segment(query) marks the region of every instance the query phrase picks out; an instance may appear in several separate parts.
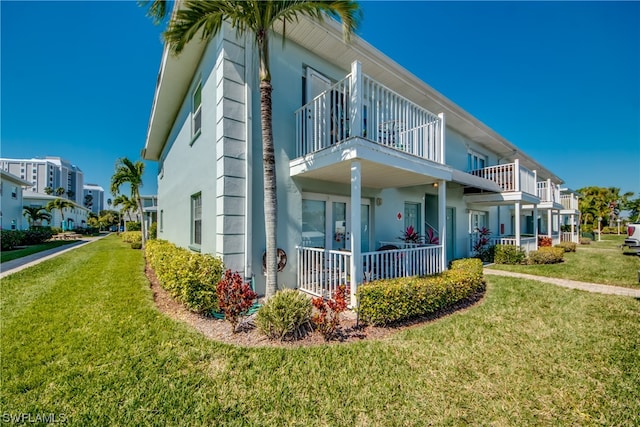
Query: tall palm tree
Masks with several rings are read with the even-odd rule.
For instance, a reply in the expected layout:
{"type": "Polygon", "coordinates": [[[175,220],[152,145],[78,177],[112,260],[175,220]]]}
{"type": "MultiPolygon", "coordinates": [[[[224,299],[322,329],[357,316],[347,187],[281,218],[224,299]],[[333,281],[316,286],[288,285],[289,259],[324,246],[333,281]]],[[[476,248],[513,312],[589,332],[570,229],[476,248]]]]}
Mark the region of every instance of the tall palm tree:
{"type": "Polygon", "coordinates": [[[57,196],[61,196],[65,194],[66,192],[66,191],[63,187],[59,187],[55,189],[55,195],[57,196]]]}
{"type": "Polygon", "coordinates": [[[51,221],[52,215],[48,213],[46,209],[40,206],[23,206],[23,215],[28,219],[30,227],[33,227],[35,222],[44,220],[51,221]]]}
{"type": "MultiPolygon", "coordinates": [[[[209,40],[219,33],[225,21],[231,24],[239,36],[249,33],[255,37],[259,61],[259,81],[261,105],[261,118],[263,161],[265,227],[266,247],[266,298],[274,295],[277,289],[277,244],[276,240],[277,210],[276,177],[275,159],[272,126],[272,90],[269,55],[269,43],[270,33],[278,22],[287,23],[296,22],[300,16],[307,16],[321,21],[325,15],[339,18],[342,23],[344,39],[348,40],[357,27],[361,14],[357,2],[349,0],[323,1],[264,1],[256,0],[242,1],[238,0],[216,1],[186,0],[172,16],[164,37],[172,53],[179,55],[187,44],[198,34],[202,40],[209,40]]],[[[162,9],[162,1],[156,0],[152,1],[148,13],[159,23],[167,10],[162,9]]]]}
{"type": "Polygon", "coordinates": [[[46,209],[49,213],[56,209],[60,210],[62,222],[61,221],[61,226],[63,229],[65,228],[64,223],[64,208],[71,208],[75,206],[74,203],[66,199],[61,198],[57,198],[52,200],[46,205],[46,209]]]}
{"type": "MultiPolygon", "coordinates": [[[[121,206],[119,211],[119,215],[122,215],[122,212],[126,213],[130,221],[132,220],[131,216],[131,212],[137,212],[138,206],[135,200],[126,196],[121,194],[114,198],[113,203],[114,207],[121,206]]],[[[125,224],[125,232],[126,230],[126,222],[125,224]]],[[[119,223],[120,226],[120,220],[119,223]]]]}
{"type": "Polygon", "coordinates": [[[111,192],[115,194],[119,193],[120,187],[124,184],[129,184],[130,188],[131,199],[135,201],[141,222],[142,240],[142,246],[144,250],[146,239],[146,227],[144,223],[143,216],[142,202],[139,191],[143,184],[144,163],[140,161],[133,162],[124,156],[116,161],[115,172],[111,179],[111,192]]]}

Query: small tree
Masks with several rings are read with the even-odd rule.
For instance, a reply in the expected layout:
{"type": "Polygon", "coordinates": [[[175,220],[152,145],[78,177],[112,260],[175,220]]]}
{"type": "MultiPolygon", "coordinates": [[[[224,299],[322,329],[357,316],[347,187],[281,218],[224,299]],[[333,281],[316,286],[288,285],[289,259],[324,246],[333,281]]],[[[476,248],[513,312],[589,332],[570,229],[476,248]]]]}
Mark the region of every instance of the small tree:
{"type": "Polygon", "coordinates": [[[347,307],[346,298],[346,289],[345,285],[340,285],[334,292],[331,299],[326,300],[321,297],[316,297],[312,299],[312,303],[316,310],[311,319],[313,323],[323,336],[326,341],[328,341],[335,337],[337,329],[340,323],[339,317],[341,312],[345,311],[347,307]]]}
{"type": "Polygon", "coordinates": [[[50,201],[46,206],[47,212],[51,212],[56,209],[60,210],[62,222],[61,220],[61,226],[63,229],[65,228],[64,223],[64,208],[71,208],[75,205],[70,201],[62,198],[58,198],[50,201]]]}
{"type": "Polygon", "coordinates": [[[31,229],[35,224],[36,222],[44,220],[51,221],[52,216],[45,208],[38,206],[34,207],[30,206],[23,206],[23,214],[28,220],[31,229]]]}
{"type": "Polygon", "coordinates": [[[48,186],[43,189],[43,192],[48,195],[52,195],[54,191],[52,187],[48,186]]]}
{"type": "Polygon", "coordinates": [[[249,284],[244,282],[241,276],[237,273],[235,273],[230,270],[226,270],[224,277],[218,282],[216,290],[219,309],[224,313],[225,319],[231,323],[232,327],[232,332],[236,334],[236,329],[241,316],[245,315],[252,306],[257,295],[251,288],[249,284]]]}
{"type": "Polygon", "coordinates": [[[55,189],[55,195],[60,197],[66,193],[66,191],[63,187],[59,187],[55,189]]]}

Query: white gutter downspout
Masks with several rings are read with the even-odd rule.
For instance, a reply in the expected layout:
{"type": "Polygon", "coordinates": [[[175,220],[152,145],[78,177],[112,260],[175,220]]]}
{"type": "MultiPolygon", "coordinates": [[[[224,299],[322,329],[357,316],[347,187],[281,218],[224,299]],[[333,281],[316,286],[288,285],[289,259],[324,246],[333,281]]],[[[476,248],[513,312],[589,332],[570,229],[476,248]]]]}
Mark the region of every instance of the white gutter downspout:
{"type": "Polygon", "coordinates": [[[245,263],[244,276],[246,280],[250,280],[253,286],[252,253],[252,241],[251,237],[252,225],[252,152],[252,129],[251,86],[248,82],[253,76],[253,56],[250,43],[245,35],[245,108],[245,134],[246,144],[245,167],[245,216],[244,231],[245,253],[245,263]]]}

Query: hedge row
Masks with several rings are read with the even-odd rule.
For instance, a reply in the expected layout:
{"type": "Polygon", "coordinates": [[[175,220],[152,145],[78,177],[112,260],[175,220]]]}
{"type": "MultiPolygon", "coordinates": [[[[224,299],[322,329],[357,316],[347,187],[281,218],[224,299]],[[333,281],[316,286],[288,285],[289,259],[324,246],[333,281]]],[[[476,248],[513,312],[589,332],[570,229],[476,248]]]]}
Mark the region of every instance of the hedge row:
{"type": "Polygon", "coordinates": [[[163,240],[148,240],[145,249],[145,255],[148,263],[154,271],[162,286],[176,299],[192,311],[202,313],[217,309],[216,285],[224,273],[224,265],[220,259],[207,254],[202,254],[178,247],[173,244],[163,240]]]}
{"type": "Polygon", "coordinates": [[[358,313],[361,321],[376,325],[385,325],[415,317],[430,314],[449,307],[473,295],[485,287],[482,270],[482,261],[474,258],[453,261],[450,269],[437,276],[400,278],[376,281],[363,285],[358,288],[357,296],[359,300],[358,313]]]}
{"type": "Polygon", "coordinates": [[[16,246],[29,245],[33,245],[38,244],[50,239],[54,233],[51,228],[42,227],[40,228],[35,228],[27,230],[1,230],[0,233],[1,249],[3,251],[12,249],[16,246]]]}
{"type": "Polygon", "coordinates": [[[141,231],[128,231],[120,233],[120,236],[123,242],[129,243],[140,242],[142,241],[142,235],[141,231]]]}

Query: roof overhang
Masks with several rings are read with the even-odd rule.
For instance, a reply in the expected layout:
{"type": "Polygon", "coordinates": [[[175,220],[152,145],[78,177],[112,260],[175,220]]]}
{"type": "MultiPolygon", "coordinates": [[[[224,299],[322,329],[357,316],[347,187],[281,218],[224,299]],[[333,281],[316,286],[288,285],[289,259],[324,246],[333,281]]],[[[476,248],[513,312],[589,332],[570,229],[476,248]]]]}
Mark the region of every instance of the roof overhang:
{"type": "Polygon", "coordinates": [[[17,176],[3,170],[0,170],[0,175],[2,179],[23,187],[33,187],[33,184],[17,176]]]}

